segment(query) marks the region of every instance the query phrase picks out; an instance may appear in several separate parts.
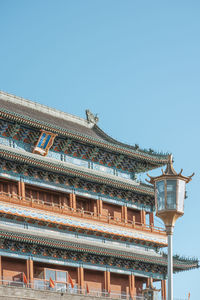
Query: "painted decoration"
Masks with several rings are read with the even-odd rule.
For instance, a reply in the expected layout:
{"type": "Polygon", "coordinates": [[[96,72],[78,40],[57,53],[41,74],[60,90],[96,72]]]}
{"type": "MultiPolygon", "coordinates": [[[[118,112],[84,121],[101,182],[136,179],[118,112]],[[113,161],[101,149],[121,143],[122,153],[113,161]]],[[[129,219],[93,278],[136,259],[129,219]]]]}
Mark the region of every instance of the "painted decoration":
{"type": "Polygon", "coordinates": [[[50,132],[44,131],[42,130],[41,134],[37,143],[33,151],[33,153],[35,153],[39,154],[43,156],[45,156],[47,155],[50,148],[53,144],[53,142],[57,134],[52,133],[50,132]]]}

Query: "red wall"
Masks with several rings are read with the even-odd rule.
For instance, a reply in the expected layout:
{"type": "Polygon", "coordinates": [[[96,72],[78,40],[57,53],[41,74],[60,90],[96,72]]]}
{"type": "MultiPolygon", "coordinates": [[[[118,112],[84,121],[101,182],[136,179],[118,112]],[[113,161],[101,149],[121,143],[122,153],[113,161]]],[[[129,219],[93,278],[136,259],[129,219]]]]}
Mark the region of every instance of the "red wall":
{"type": "Polygon", "coordinates": [[[18,183],[10,180],[10,181],[5,180],[1,179],[0,180],[0,191],[5,193],[16,194],[17,196],[18,192],[18,183]]]}
{"type": "Polygon", "coordinates": [[[13,277],[19,275],[24,272],[27,276],[26,269],[26,262],[25,260],[21,260],[17,259],[9,258],[2,257],[2,271],[3,279],[6,280],[8,279],[13,280],[13,277]]]}
{"type": "Polygon", "coordinates": [[[89,291],[90,289],[102,291],[104,288],[104,273],[103,271],[89,270],[85,269],[84,272],[84,274],[85,288],[87,283],[88,285],[89,291]]]}
{"type": "Polygon", "coordinates": [[[111,204],[103,202],[103,206],[102,213],[103,216],[108,216],[108,214],[116,219],[117,218],[121,219],[121,213],[122,209],[121,206],[111,204]]]}
{"type": "Polygon", "coordinates": [[[129,221],[133,221],[133,217],[135,216],[135,222],[141,223],[141,218],[140,211],[128,208],[127,211],[127,218],[129,221]]]}
{"type": "Polygon", "coordinates": [[[124,293],[129,293],[129,279],[128,275],[125,275],[112,273],[110,275],[110,282],[111,292],[124,293]]]}

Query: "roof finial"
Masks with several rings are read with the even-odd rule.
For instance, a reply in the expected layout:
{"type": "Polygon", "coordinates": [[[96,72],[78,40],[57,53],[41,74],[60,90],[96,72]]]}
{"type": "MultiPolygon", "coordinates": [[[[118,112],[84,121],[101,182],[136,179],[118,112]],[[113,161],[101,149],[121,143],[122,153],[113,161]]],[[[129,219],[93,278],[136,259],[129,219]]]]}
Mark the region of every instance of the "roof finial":
{"type": "Polygon", "coordinates": [[[168,158],[168,161],[166,169],[163,173],[165,175],[177,175],[177,174],[173,167],[173,157],[171,153],[168,158]]]}
{"type": "Polygon", "coordinates": [[[85,112],[86,112],[86,115],[88,123],[90,123],[97,124],[99,120],[99,119],[96,113],[96,115],[95,115],[91,112],[90,111],[88,108],[85,112]]]}

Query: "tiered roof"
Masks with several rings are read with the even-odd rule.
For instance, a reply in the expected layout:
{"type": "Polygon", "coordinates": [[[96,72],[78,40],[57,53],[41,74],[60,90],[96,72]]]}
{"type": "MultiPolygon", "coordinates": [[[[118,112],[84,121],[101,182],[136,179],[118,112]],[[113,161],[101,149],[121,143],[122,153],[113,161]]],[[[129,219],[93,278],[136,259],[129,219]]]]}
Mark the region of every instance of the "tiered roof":
{"type": "MultiPolygon", "coordinates": [[[[169,155],[157,153],[150,149],[146,151],[139,148],[138,145],[132,146],[122,143],[112,138],[99,128],[96,123],[97,118],[91,114],[86,120],[6,93],[0,91],[0,117],[4,119],[0,121],[0,132],[5,137],[10,137],[30,144],[35,145],[39,137],[41,129],[57,134],[51,149],[55,152],[68,153],[76,157],[80,154],[80,158],[104,164],[108,166],[135,173],[150,170],[167,164],[169,155]],[[7,124],[3,123],[6,119],[7,124]]],[[[149,185],[138,183],[134,180],[122,178],[109,174],[64,162],[54,158],[44,157],[31,152],[29,146],[29,151],[14,148],[1,144],[0,155],[0,167],[8,173],[11,169],[14,174],[30,177],[39,177],[43,180],[60,184],[64,184],[79,189],[84,188],[99,194],[105,194],[141,202],[153,206],[154,202],[154,195],[153,188],[149,185]]],[[[52,255],[51,251],[55,251],[54,256],[63,259],[67,257],[72,260],[88,261],[88,263],[109,265],[129,269],[140,269],[146,272],[153,270],[162,274],[166,273],[167,260],[165,256],[142,255],[126,250],[113,249],[85,244],[67,242],[31,234],[29,235],[20,233],[1,230],[0,235],[2,242],[2,248],[6,251],[17,251],[18,248],[31,253],[43,256],[52,255]]],[[[118,232],[113,226],[113,232],[102,224],[94,224],[81,220],[75,224],[71,218],[65,218],[35,211],[31,209],[16,207],[12,204],[8,205],[4,203],[0,208],[1,217],[10,219],[15,218],[20,222],[25,220],[33,224],[35,222],[41,226],[54,226],[60,230],[74,230],[78,232],[85,232],[89,235],[101,235],[112,239],[119,235],[128,240],[156,247],[166,246],[166,236],[161,233],[159,237],[155,234],[153,238],[148,240],[147,236],[137,233],[130,233],[127,228],[118,232]]],[[[178,259],[173,262],[176,271],[198,267],[198,260],[184,260],[178,259]]]]}
{"type": "Polygon", "coordinates": [[[97,153],[99,149],[121,155],[120,161],[127,158],[131,160],[138,160],[144,162],[144,171],[150,170],[166,164],[168,159],[168,155],[154,152],[152,149],[146,150],[140,149],[138,145],[132,146],[122,143],[112,138],[99,128],[96,123],[91,120],[87,120],[65,113],[59,111],[40,104],[35,103],[31,101],[2,92],[0,92],[0,116],[17,123],[32,127],[51,131],[51,132],[55,133],[64,138],[74,139],[78,142],[91,145],[98,148],[97,153]]]}

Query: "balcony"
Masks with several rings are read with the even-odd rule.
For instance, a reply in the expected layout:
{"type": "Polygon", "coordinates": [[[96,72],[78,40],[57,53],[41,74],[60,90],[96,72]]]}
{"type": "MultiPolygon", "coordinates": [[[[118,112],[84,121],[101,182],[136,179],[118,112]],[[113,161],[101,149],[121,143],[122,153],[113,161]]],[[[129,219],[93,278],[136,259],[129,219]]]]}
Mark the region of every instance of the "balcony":
{"type": "Polygon", "coordinates": [[[161,235],[166,236],[165,229],[158,227],[140,223],[128,220],[126,221],[122,219],[115,218],[109,215],[105,216],[92,212],[81,209],[74,209],[66,205],[67,204],[62,205],[59,203],[51,203],[41,200],[27,197],[23,198],[15,194],[6,193],[1,191],[0,194],[0,201],[15,204],[21,206],[34,208],[63,215],[72,216],[88,220],[94,220],[102,223],[106,223],[119,226],[126,228],[134,229],[147,232],[154,233],[161,235]]]}
{"type": "MultiPolygon", "coordinates": [[[[59,285],[55,284],[55,288],[52,289],[49,284],[44,282],[44,284],[39,286],[33,282],[30,282],[26,284],[21,281],[14,281],[9,279],[4,279],[0,280],[0,299],[14,300],[29,299],[33,299],[37,300],[42,299],[55,300],[53,299],[72,300],[85,300],[89,299],[94,300],[98,298],[101,299],[105,299],[138,300],[146,300],[145,296],[139,295],[133,295],[131,296],[125,293],[118,293],[114,291],[109,293],[105,291],[95,290],[80,289],[76,286],[72,289],[70,285],[71,284],[67,284],[65,289],[61,289],[59,285]]],[[[158,294],[154,296],[156,300],[166,300],[158,294]]],[[[187,300],[189,299],[176,297],[175,296],[174,300],[187,300]]]]}

